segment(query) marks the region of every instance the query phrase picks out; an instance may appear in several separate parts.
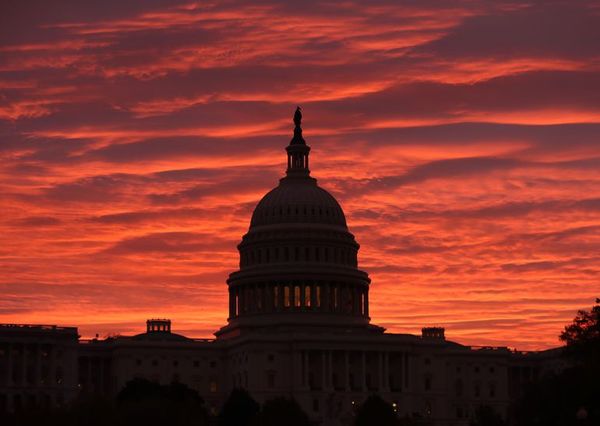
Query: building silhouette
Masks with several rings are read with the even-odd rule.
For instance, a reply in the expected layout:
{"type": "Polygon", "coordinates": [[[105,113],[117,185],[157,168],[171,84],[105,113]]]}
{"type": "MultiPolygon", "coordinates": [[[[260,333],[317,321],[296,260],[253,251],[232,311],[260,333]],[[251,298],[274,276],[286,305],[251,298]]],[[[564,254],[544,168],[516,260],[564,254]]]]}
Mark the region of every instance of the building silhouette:
{"type": "Polygon", "coordinates": [[[302,136],[300,109],[294,116],[294,134],[287,148],[287,170],[279,185],[265,195],[254,210],[248,231],[238,246],[240,256],[239,269],[228,278],[229,314],[226,325],[215,332],[216,339],[195,339],[173,333],[169,319],[149,319],[144,334],[80,341],[76,328],[32,325],[0,325],[0,410],[15,410],[32,405],[61,405],[82,393],[113,396],[132,378],[144,378],[162,383],[181,382],[198,391],[215,414],[233,388],[245,388],[259,403],[279,396],[294,397],[317,424],[329,425],[349,424],[356,406],[375,392],[391,403],[400,416],[423,417],[438,425],[465,425],[476,408],[482,405],[490,406],[504,417],[508,416],[509,402],[517,396],[525,384],[555,365],[553,351],[529,353],[514,352],[505,347],[470,347],[446,340],[443,327],[425,327],[420,335],[385,333],[384,328],[371,323],[369,315],[369,275],[358,268],[359,245],[348,229],[343,210],[333,196],[318,186],[309,169],[309,148],[302,136]]]}

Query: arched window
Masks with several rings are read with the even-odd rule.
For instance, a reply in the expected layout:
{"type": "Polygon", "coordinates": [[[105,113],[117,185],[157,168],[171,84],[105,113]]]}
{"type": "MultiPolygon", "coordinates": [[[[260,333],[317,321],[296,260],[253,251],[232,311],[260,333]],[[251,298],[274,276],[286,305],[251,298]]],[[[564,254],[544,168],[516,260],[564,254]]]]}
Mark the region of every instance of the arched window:
{"type": "Polygon", "coordinates": [[[306,307],[310,307],[311,305],[311,289],[310,285],[306,285],[305,290],[305,305],[306,307]]]}
{"type": "Polygon", "coordinates": [[[279,304],[279,288],[276,284],[273,289],[273,304],[274,308],[278,308],[279,304]]]}
{"type": "Polygon", "coordinates": [[[291,304],[290,299],[290,287],[286,285],[284,288],[284,305],[286,308],[290,307],[291,304]]]}
{"type": "Polygon", "coordinates": [[[295,286],[294,289],[294,306],[297,307],[301,307],[301,291],[300,286],[295,286]]]}

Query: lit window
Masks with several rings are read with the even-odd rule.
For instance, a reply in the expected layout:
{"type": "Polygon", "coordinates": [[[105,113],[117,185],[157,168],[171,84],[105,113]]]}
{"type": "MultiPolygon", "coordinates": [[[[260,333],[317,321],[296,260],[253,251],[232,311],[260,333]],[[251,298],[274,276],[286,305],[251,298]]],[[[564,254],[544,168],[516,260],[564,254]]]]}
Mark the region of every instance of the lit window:
{"type": "Polygon", "coordinates": [[[289,286],[285,286],[284,289],[284,306],[287,307],[285,308],[290,307],[290,288],[289,286]]]}
{"type": "Polygon", "coordinates": [[[295,286],[294,289],[294,303],[295,307],[300,307],[301,305],[301,293],[300,288],[299,286],[295,286]]]}
{"type": "Polygon", "coordinates": [[[216,393],[218,389],[217,382],[215,379],[211,379],[209,385],[209,391],[212,393],[216,393]]]}
{"type": "Polygon", "coordinates": [[[305,305],[306,307],[310,307],[311,305],[311,288],[310,286],[306,286],[305,289],[305,305]]]}
{"type": "Polygon", "coordinates": [[[316,307],[320,307],[321,305],[321,286],[317,286],[316,289],[316,298],[315,303],[316,301],[316,307]]]}

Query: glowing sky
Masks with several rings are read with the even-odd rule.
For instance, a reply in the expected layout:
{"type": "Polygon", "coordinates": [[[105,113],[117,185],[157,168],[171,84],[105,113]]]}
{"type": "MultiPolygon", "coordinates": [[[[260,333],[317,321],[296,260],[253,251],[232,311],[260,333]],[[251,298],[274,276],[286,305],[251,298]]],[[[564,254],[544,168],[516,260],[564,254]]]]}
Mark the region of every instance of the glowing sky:
{"type": "Polygon", "coordinates": [[[238,267],[236,245],[247,228],[253,207],[285,171],[285,147],[292,136],[292,115],[297,103],[304,108],[304,137],[312,147],[311,168],[321,185],[337,197],[361,246],[359,265],[371,274],[371,319],[391,331],[418,333],[423,325],[445,325],[448,338],[467,344],[494,344],[529,349],[557,346],[557,336],[579,308],[589,307],[600,294],[600,7],[592,2],[410,1],[279,2],[274,0],[233,3],[219,2],[38,0],[1,2],[0,16],[0,322],[76,324],[83,336],[141,332],[148,317],[171,317],[174,330],[195,337],[209,337],[227,318],[226,276],[238,267]]]}

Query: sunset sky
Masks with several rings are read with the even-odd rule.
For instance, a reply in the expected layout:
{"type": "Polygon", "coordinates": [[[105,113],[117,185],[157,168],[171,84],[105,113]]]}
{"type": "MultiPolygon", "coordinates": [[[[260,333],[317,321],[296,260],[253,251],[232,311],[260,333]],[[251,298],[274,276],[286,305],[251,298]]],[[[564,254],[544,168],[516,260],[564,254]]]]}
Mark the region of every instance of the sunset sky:
{"type": "Polygon", "coordinates": [[[419,333],[423,325],[445,325],[447,338],[466,344],[539,349],[559,345],[557,336],[579,308],[589,308],[600,294],[600,3],[577,1],[448,1],[232,2],[140,0],[70,1],[8,1],[0,7],[0,322],[76,325],[84,337],[143,332],[147,317],[171,317],[174,331],[194,337],[210,337],[227,317],[226,276],[237,268],[237,244],[247,229],[253,207],[285,172],[285,147],[292,136],[294,108],[302,105],[304,136],[311,148],[311,174],[339,200],[360,246],[359,265],[371,275],[371,320],[393,332],[419,333]]]}

